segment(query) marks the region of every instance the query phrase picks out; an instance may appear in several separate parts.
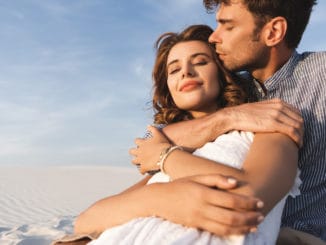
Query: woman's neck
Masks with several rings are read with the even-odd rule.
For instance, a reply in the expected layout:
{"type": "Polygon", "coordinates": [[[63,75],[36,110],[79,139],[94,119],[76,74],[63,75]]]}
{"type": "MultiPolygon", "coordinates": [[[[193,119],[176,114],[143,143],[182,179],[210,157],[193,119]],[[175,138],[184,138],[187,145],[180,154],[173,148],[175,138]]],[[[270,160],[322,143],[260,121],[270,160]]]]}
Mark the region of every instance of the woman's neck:
{"type": "Polygon", "coordinates": [[[215,112],[219,109],[217,106],[216,108],[206,111],[189,111],[189,112],[192,116],[194,119],[204,117],[211,114],[215,112]]]}

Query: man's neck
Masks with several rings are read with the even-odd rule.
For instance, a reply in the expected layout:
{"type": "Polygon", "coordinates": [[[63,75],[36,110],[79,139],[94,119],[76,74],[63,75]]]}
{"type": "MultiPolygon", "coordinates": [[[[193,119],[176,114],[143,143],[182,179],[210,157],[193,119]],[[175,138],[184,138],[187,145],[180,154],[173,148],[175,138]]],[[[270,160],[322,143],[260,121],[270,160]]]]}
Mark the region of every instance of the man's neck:
{"type": "Polygon", "coordinates": [[[261,83],[263,83],[275,74],[290,58],[294,50],[292,49],[286,48],[282,48],[278,47],[271,50],[269,59],[264,68],[258,69],[252,71],[252,75],[255,79],[261,83]]]}

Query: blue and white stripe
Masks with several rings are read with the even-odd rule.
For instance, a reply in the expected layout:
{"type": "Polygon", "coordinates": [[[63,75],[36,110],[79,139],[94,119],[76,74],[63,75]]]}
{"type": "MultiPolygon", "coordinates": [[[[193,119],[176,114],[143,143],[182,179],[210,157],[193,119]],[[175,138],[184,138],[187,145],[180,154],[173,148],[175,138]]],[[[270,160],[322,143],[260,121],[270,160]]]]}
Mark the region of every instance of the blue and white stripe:
{"type": "Polygon", "coordinates": [[[301,172],[300,178],[303,182],[300,188],[302,194],[294,198],[290,196],[287,200],[283,213],[282,226],[289,227],[309,233],[321,238],[326,241],[326,52],[308,52],[301,54],[294,52],[291,58],[283,67],[264,83],[267,94],[257,92],[260,100],[279,98],[300,109],[304,119],[304,144],[299,153],[299,161],[298,165],[301,172]]]}

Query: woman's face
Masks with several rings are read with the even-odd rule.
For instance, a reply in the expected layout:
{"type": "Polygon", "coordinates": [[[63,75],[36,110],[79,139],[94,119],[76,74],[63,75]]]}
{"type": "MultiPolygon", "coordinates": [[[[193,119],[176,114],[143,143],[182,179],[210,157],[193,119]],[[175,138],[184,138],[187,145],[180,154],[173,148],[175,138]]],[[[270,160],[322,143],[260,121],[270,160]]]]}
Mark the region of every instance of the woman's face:
{"type": "Polygon", "coordinates": [[[172,97],[178,108],[188,111],[196,118],[206,115],[217,110],[217,100],[220,90],[218,79],[218,69],[210,48],[206,43],[199,41],[187,41],[176,44],[170,51],[167,61],[167,84],[172,97]]]}

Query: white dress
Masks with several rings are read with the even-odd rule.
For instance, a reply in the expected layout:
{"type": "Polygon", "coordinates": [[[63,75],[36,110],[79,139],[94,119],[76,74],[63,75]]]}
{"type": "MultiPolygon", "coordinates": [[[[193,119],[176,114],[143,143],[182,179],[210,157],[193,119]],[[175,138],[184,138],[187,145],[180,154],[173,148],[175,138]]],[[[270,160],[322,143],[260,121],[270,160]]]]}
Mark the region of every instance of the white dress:
{"type": "MultiPolygon", "coordinates": [[[[190,228],[156,217],[136,218],[122,225],[110,228],[103,232],[98,239],[87,244],[92,245],[155,245],[223,245],[274,245],[279,231],[282,212],[286,197],[284,197],[268,214],[263,221],[258,227],[258,232],[245,235],[236,235],[223,238],[218,237],[206,231],[200,231],[194,228],[190,228]]],[[[203,147],[196,150],[193,154],[199,156],[227,165],[240,169],[252,142],[254,137],[253,133],[233,131],[218,137],[214,142],[206,143],[203,147]]],[[[166,175],[159,172],[149,180],[148,184],[158,182],[167,182],[171,179],[166,175]]],[[[300,194],[298,188],[300,181],[297,173],[296,181],[292,189],[288,194],[294,196],[300,194]]]]}

